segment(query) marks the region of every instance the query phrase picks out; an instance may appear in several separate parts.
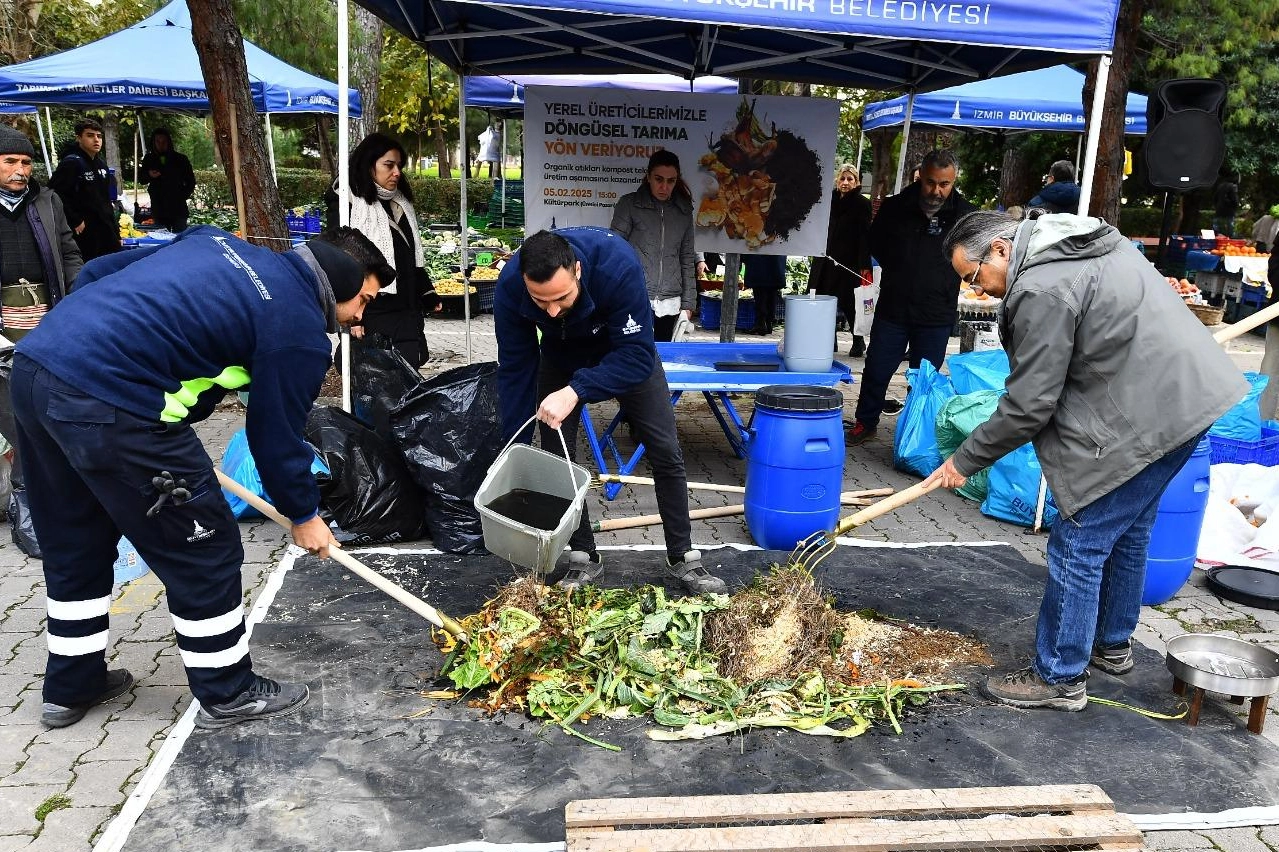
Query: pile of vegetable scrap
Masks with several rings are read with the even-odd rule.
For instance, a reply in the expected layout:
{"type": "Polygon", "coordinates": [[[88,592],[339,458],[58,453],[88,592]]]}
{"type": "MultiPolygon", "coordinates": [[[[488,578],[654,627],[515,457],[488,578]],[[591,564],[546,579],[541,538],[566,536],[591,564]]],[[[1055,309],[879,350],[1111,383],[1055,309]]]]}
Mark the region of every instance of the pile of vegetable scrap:
{"type": "Polygon", "coordinates": [[[628,590],[586,586],[570,594],[525,578],[506,586],[476,614],[462,621],[471,643],[459,646],[445,633],[435,635],[446,657],[442,672],[459,690],[444,696],[474,693],[470,704],[488,711],[525,711],[598,746],[617,748],[584,733],[580,727],[593,717],[617,719],[648,715],[661,727],[647,734],[657,740],[697,739],[758,727],[783,727],[814,735],[853,737],[882,721],[901,733],[900,720],[907,708],[925,704],[932,693],[963,688],[944,679],[955,666],[991,663],[982,646],[958,634],[897,623],[869,613],[839,613],[819,590],[811,574],[799,567],[776,567],[733,596],[708,595],[670,600],[661,588],[646,586],[628,590]]]}

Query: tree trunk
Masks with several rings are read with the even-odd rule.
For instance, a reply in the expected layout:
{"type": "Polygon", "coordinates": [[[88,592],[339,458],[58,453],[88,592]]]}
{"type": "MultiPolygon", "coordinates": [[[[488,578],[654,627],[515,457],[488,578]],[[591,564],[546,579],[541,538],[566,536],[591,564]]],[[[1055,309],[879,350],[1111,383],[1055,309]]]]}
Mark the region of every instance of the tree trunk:
{"type": "Polygon", "coordinates": [[[892,152],[892,144],[897,132],[890,128],[880,128],[868,132],[867,136],[871,144],[872,168],[872,181],[869,190],[872,203],[877,211],[879,202],[892,193],[893,182],[895,173],[892,152]]]}
{"type": "Polygon", "coordinates": [[[452,172],[449,150],[443,125],[439,119],[434,119],[432,127],[432,132],[436,145],[439,177],[447,180],[452,178],[452,172]]]}
{"type": "Polygon", "coordinates": [[[258,121],[252,100],[241,32],[235,17],[231,0],[188,0],[192,23],[192,38],[199,56],[217,132],[215,137],[233,194],[238,180],[243,188],[244,236],[251,241],[281,251],[288,250],[291,245],[279,192],[271,173],[262,124],[258,121]],[[237,132],[233,138],[231,132],[233,115],[237,132]],[[238,175],[234,167],[238,159],[238,175]]]}
{"type": "MultiPolygon", "coordinates": [[[[1116,227],[1119,223],[1125,155],[1124,142],[1124,106],[1137,47],[1144,0],[1122,0],[1117,18],[1114,45],[1100,130],[1096,166],[1088,215],[1099,217],[1116,227]]],[[[1086,118],[1085,132],[1087,132],[1099,60],[1089,63],[1083,92],[1086,118]]]]}
{"type": "Polygon", "coordinates": [[[5,65],[24,62],[32,58],[34,47],[34,35],[44,0],[10,0],[0,4],[0,56],[8,61],[1,63],[5,65]]]}
{"type": "Polygon", "coordinates": [[[336,180],[338,173],[338,164],[337,159],[339,155],[336,151],[330,135],[331,130],[335,125],[335,121],[328,115],[317,115],[316,122],[317,140],[321,163],[321,167],[336,180]]]}
{"type": "MultiPolygon", "coordinates": [[[[103,145],[102,154],[107,163],[109,168],[114,169],[118,186],[121,190],[120,195],[124,195],[123,188],[125,179],[132,179],[132,175],[127,175],[123,173],[119,140],[120,121],[118,112],[110,111],[103,114],[103,145]]],[[[132,146],[130,142],[130,154],[132,146]]]]}
{"type": "Polygon", "coordinates": [[[362,104],[362,118],[354,122],[353,137],[357,142],[378,129],[378,100],[380,61],[383,41],[383,21],[362,6],[355,5],[355,19],[360,41],[350,68],[352,83],[360,92],[362,104]]]}
{"type": "Polygon", "coordinates": [[[999,204],[1006,208],[1018,205],[1023,205],[1036,194],[1040,184],[1031,177],[1034,171],[1021,145],[1015,137],[1005,136],[998,200],[999,204]]]}

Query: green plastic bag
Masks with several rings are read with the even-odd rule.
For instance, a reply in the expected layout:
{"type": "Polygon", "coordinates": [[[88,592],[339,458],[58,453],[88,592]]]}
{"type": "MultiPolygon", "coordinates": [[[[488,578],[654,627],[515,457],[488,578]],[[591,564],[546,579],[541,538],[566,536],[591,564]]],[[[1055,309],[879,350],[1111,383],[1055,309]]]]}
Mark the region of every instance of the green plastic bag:
{"type": "MultiPolygon", "coordinates": [[[[947,401],[938,414],[936,422],[937,445],[943,459],[949,459],[968,436],[991,417],[997,406],[1002,390],[981,390],[955,396],[947,401]]],[[[987,496],[990,467],[969,476],[964,486],[955,490],[963,497],[978,502],[985,500],[987,496]]]]}

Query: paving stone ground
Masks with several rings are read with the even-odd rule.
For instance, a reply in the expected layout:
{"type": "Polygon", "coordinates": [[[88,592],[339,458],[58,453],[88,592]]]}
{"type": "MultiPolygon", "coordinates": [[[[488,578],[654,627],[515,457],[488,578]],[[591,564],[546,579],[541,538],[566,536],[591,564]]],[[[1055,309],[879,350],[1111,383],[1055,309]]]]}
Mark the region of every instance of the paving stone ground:
{"type": "MultiPolygon", "coordinates": [[[[191,701],[177,656],[162,588],[152,574],[115,589],[111,620],[111,665],[129,667],[139,683],[122,698],[92,710],[86,719],[71,728],[47,731],[38,723],[44,655],[44,590],[40,561],[24,557],[0,523],[0,852],[88,851],[131,792],[166,735],[191,701]]],[[[986,518],[972,505],[950,492],[932,494],[859,530],[862,537],[897,543],[1007,541],[1029,559],[1043,564],[1046,536],[986,518]]],[[[1224,602],[1205,590],[1197,577],[1168,604],[1144,610],[1137,639],[1161,651],[1167,639],[1190,630],[1226,627],[1240,637],[1274,646],[1279,638],[1279,614],[1224,602]]],[[[690,396],[681,402],[678,419],[690,480],[727,484],[744,482],[745,461],[734,458],[703,402],[690,396]]],[[[1279,827],[1248,827],[1208,831],[1164,831],[1147,833],[1147,846],[1164,852],[1215,848],[1227,852],[1279,852],[1279,827]]],[[[246,604],[251,605],[288,546],[284,533],[268,521],[242,524],[246,555],[243,573],[246,604]]],[[[905,487],[916,481],[891,469],[891,419],[881,437],[847,453],[844,488],[905,487]]],[[[427,371],[439,371],[466,363],[468,337],[460,321],[431,320],[427,327],[433,355],[427,371]]],[[[651,488],[631,486],[611,503],[592,492],[593,517],[623,517],[657,512],[651,488]]],[[[750,543],[740,516],[694,522],[694,542],[699,544],[750,543]]],[[[231,435],[244,424],[241,411],[228,409],[199,427],[211,455],[218,459],[231,435]]],[[[491,316],[474,319],[469,339],[472,360],[493,360],[495,353],[491,316]]],[[[660,526],[600,534],[599,544],[661,544],[660,526]]],[[[1246,336],[1228,346],[1241,369],[1258,369],[1262,347],[1259,338],[1246,336]]],[[[740,495],[692,491],[693,508],[738,504],[740,495]]],[[[845,416],[851,418],[857,386],[845,390],[845,416]]],[[[1279,737],[1279,723],[1272,708],[1265,737],[1279,737]]],[[[904,399],[905,383],[899,375],[890,392],[904,399]]],[[[718,340],[714,334],[699,332],[697,339],[718,340]]],[[[857,371],[863,362],[844,358],[857,371]]],[[[845,352],[852,338],[840,335],[845,352]]]]}

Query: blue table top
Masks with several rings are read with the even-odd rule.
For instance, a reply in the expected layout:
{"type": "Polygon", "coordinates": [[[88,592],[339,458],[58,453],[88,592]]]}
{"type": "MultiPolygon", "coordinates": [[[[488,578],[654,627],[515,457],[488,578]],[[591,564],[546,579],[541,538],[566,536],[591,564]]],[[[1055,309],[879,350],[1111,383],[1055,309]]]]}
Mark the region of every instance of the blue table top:
{"type": "Polygon", "coordinates": [[[1221,262],[1221,257],[1204,251],[1191,250],[1186,252],[1185,266],[1188,271],[1208,271],[1215,270],[1221,262]]]}
{"type": "Polygon", "coordinates": [[[840,382],[852,383],[852,370],[836,360],[825,373],[787,371],[774,343],[728,343],[708,342],[660,343],[656,346],[666,374],[668,385],[672,391],[754,391],[766,386],[780,384],[833,386],[840,382]],[[775,370],[744,371],[715,369],[715,364],[723,362],[777,365],[775,370]]]}

